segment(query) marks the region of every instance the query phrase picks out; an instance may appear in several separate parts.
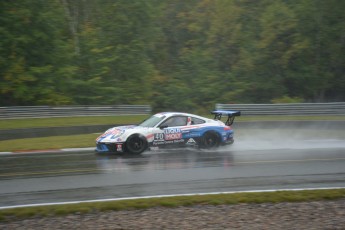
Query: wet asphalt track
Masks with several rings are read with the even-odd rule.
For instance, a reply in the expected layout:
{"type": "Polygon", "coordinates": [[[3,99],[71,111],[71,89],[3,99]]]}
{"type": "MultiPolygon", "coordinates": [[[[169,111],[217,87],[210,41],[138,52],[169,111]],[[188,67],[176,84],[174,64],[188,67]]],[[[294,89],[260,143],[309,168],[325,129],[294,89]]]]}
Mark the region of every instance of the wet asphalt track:
{"type": "Polygon", "coordinates": [[[237,140],[233,146],[222,148],[216,151],[203,151],[191,149],[183,150],[179,149],[166,151],[151,151],[139,156],[124,155],[98,155],[93,152],[77,152],[10,155],[0,156],[0,207],[13,205],[90,200],[112,198],[195,193],[295,188],[345,187],[345,142],[342,134],[333,136],[328,134],[324,137],[316,136],[314,131],[309,132],[305,135],[292,137],[288,130],[278,134],[271,131],[260,138],[255,132],[246,130],[238,135],[237,140]]]}

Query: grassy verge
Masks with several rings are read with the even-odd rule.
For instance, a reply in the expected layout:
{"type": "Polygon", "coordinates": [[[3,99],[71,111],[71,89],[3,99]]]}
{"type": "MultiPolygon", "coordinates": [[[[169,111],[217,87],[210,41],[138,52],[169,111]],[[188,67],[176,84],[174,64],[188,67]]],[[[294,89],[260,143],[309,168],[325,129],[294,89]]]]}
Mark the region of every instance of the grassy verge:
{"type": "MultiPolygon", "coordinates": [[[[0,129],[7,129],[28,128],[53,127],[87,125],[115,124],[135,124],[140,122],[148,117],[150,115],[131,115],[129,116],[108,116],[86,117],[74,117],[52,118],[43,118],[21,119],[8,119],[0,120],[0,129]]],[[[237,118],[236,117],[236,121],[276,121],[299,120],[345,120],[345,116],[242,116],[237,118]]],[[[211,115],[205,115],[206,117],[213,118],[211,115]]]]}
{"type": "Polygon", "coordinates": [[[269,203],[292,202],[304,202],[328,200],[343,199],[345,198],[345,189],[331,189],[327,190],[318,190],[296,191],[261,192],[257,193],[243,193],[229,194],[207,195],[182,196],[159,198],[155,198],[100,202],[74,204],[62,205],[41,206],[35,207],[17,208],[0,210],[0,221],[7,221],[15,219],[23,219],[32,217],[36,217],[60,215],[64,215],[76,213],[89,213],[94,212],[127,210],[140,209],[146,209],[154,207],[164,207],[171,208],[184,206],[201,205],[231,205],[243,203],[269,203]]]}
{"type": "Polygon", "coordinates": [[[265,116],[243,116],[236,118],[236,121],[336,121],[340,120],[341,121],[345,121],[345,116],[340,115],[328,116],[292,116],[278,115],[274,116],[269,115],[265,116]]]}
{"type": "Polygon", "coordinates": [[[0,152],[8,152],[28,150],[41,150],[50,149],[73,148],[77,148],[90,147],[95,146],[95,140],[100,134],[84,134],[82,135],[60,136],[56,136],[37,138],[31,138],[19,139],[0,141],[0,152]]]}
{"type": "Polygon", "coordinates": [[[131,115],[129,116],[108,116],[86,117],[71,117],[49,118],[43,118],[21,119],[6,119],[0,120],[0,129],[6,129],[28,128],[51,127],[74,126],[83,125],[91,125],[114,124],[135,124],[140,122],[148,117],[148,115],[131,115]]]}

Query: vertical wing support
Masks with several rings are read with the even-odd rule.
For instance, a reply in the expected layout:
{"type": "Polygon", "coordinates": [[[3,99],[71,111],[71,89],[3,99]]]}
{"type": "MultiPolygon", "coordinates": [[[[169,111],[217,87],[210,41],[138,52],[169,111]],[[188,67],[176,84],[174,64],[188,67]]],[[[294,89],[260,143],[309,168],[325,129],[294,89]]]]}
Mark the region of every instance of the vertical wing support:
{"type": "Polygon", "coordinates": [[[239,111],[233,111],[219,110],[215,110],[210,112],[212,113],[210,114],[214,114],[214,119],[217,120],[221,120],[223,115],[227,115],[227,119],[225,123],[225,125],[229,126],[232,125],[236,116],[240,116],[241,114],[241,112],[239,111]]]}

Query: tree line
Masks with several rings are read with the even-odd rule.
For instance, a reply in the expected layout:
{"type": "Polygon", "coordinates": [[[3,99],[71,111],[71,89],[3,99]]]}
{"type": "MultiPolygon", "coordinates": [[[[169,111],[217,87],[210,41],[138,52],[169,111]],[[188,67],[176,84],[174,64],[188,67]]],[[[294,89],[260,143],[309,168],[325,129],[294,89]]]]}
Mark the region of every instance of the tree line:
{"type": "Polygon", "coordinates": [[[213,108],[215,103],[260,103],[345,101],[345,1],[339,0],[193,0],[152,0],[138,1],[116,0],[0,0],[0,106],[29,105],[54,105],[151,104],[155,110],[205,111],[213,108]]]}

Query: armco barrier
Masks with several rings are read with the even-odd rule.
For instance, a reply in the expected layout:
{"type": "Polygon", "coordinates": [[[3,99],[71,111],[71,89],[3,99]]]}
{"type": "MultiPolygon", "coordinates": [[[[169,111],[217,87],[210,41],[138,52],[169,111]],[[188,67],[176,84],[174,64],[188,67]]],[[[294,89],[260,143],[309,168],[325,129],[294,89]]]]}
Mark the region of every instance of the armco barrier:
{"type": "Polygon", "coordinates": [[[80,116],[103,116],[126,115],[146,115],[151,113],[151,105],[115,105],[93,106],[81,105],[79,106],[18,106],[4,107],[0,107],[0,119],[27,118],[59,117],[80,116]]]}
{"type": "MultiPolygon", "coordinates": [[[[126,115],[149,115],[152,111],[151,106],[147,105],[113,105],[95,106],[81,105],[79,106],[20,106],[0,107],[0,119],[25,118],[56,117],[81,116],[103,116],[126,115]]],[[[240,110],[243,116],[250,115],[345,115],[345,102],[337,102],[335,103],[304,103],[282,104],[216,104],[216,109],[225,110],[240,110]]]]}
{"type": "Polygon", "coordinates": [[[334,103],[306,103],[272,104],[216,104],[216,109],[221,110],[240,110],[242,116],[249,115],[345,115],[345,102],[336,102],[334,103]]]}

